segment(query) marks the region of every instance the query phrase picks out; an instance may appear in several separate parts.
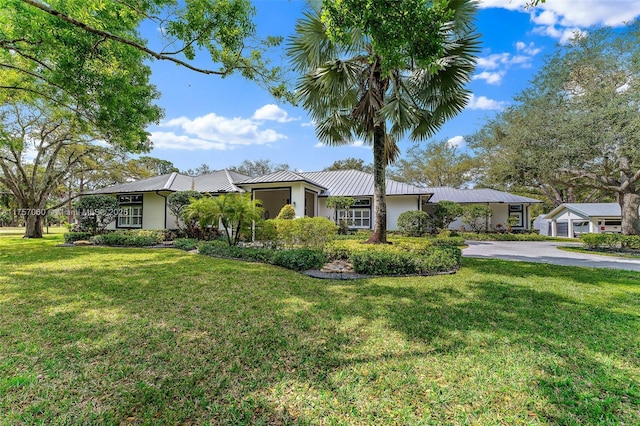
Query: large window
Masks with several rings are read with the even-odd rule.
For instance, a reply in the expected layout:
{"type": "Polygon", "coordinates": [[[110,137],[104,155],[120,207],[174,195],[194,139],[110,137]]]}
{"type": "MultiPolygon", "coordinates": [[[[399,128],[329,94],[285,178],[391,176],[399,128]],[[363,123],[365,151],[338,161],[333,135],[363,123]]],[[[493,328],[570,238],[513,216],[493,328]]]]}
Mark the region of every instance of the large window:
{"type": "Polygon", "coordinates": [[[344,220],[349,228],[362,228],[369,229],[371,226],[371,209],[359,209],[355,208],[357,209],[341,210],[338,211],[338,221],[340,222],[344,220]]]}
{"type": "Polygon", "coordinates": [[[119,207],[119,212],[117,222],[117,228],[142,228],[142,214],[143,208],[142,204],[143,198],[142,194],[127,194],[127,195],[118,195],[119,207]]]}

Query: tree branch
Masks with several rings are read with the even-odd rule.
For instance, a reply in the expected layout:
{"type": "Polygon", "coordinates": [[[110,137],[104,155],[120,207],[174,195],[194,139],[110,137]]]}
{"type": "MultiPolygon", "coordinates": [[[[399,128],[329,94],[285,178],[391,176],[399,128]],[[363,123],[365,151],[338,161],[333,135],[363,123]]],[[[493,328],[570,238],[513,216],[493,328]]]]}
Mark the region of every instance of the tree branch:
{"type": "Polygon", "coordinates": [[[228,75],[229,71],[220,71],[196,67],[186,62],[174,57],[154,51],[139,43],[119,36],[106,31],[100,30],[60,12],[37,0],[21,0],[24,2],[51,15],[63,20],[90,33],[130,46],[151,56],[159,60],[165,60],[170,61],[189,69],[204,74],[210,74],[224,76],[228,75]]]}

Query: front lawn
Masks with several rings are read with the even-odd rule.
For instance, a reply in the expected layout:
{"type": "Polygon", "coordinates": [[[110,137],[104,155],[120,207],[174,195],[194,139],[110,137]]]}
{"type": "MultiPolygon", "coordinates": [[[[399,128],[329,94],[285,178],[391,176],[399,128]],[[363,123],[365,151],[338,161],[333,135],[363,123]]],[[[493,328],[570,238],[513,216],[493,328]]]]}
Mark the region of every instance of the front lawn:
{"type": "Polygon", "coordinates": [[[640,424],[640,273],[464,258],[463,268],[455,275],[357,280],[317,280],[276,266],[219,259],[168,249],[84,247],[55,247],[62,235],[47,236],[44,240],[24,240],[14,235],[0,235],[0,424],[357,424],[640,424]]]}

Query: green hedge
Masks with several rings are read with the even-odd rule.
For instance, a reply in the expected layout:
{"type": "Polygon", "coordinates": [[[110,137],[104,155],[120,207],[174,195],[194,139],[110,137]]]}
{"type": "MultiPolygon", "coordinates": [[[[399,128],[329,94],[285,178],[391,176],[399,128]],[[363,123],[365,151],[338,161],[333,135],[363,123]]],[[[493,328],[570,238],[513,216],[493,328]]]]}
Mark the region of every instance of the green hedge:
{"type": "Polygon", "coordinates": [[[465,239],[462,237],[440,237],[429,240],[433,246],[444,247],[459,247],[465,245],[465,239]]]}
{"type": "Polygon", "coordinates": [[[301,271],[311,269],[320,269],[327,262],[327,256],[322,250],[314,249],[293,249],[289,250],[277,250],[272,259],[272,263],[292,270],[301,271]]]}
{"type": "Polygon", "coordinates": [[[126,231],[117,231],[91,237],[91,241],[98,245],[121,246],[144,247],[157,245],[163,240],[163,234],[161,231],[147,230],[128,230],[126,231]]]}
{"type": "Polygon", "coordinates": [[[457,234],[465,240],[484,241],[543,241],[547,240],[547,237],[539,234],[533,233],[483,233],[461,232],[457,234]]]}
{"type": "Polygon", "coordinates": [[[191,238],[178,238],[174,240],[174,247],[183,250],[188,251],[196,249],[199,241],[197,239],[191,238]]]}
{"type": "Polygon", "coordinates": [[[454,271],[459,269],[462,257],[461,250],[455,247],[430,247],[427,251],[423,253],[395,250],[366,250],[352,253],[349,258],[356,272],[371,275],[394,275],[417,274],[429,274],[433,273],[454,271]]]}
{"type": "Polygon", "coordinates": [[[88,240],[91,238],[92,234],[89,232],[68,232],[63,235],[64,241],[67,244],[82,240],[88,240]]]}
{"type": "Polygon", "coordinates": [[[201,242],[198,246],[199,253],[205,255],[239,259],[256,261],[260,262],[273,264],[297,271],[312,269],[320,269],[326,262],[327,256],[322,250],[312,249],[299,249],[277,250],[266,248],[231,246],[225,243],[214,241],[212,242],[201,242]]]}
{"type": "Polygon", "coordinates": [[[618,250],[640,250],[640,236],[636,235],[611,234],[605,233],[599,234],[593,233],[588,233],[581,236],[584,247],[588,249],[617,251],[618,250]]]}

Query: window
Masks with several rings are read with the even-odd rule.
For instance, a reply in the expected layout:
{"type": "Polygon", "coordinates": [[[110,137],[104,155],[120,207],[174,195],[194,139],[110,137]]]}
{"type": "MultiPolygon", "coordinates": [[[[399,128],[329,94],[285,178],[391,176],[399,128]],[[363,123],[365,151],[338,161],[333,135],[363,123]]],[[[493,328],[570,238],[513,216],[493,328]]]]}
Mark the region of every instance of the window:
{"type": "Polygon", "coordinates": [[[125,195],[118,195],[119,207],[119,212],[117,222],[117,228],[142,228],[143,194],[127,194],[125,195]]]}
{"type": "Polygon", "coordinates": [[[142,206],[132,206],[121,206],[119,209],[118,223],[118,227],[137,228],[142,228],[142,206]]]}
{"type": "Polygon", "coordinates": [[[371,205],[371,199],[369,198],[356,198],[354,201],[353,207],[363,207],[367,206],[367,207],[371,205]]]}
{"type": "Polygon", "coordinates": [[[141,204],[143,200],[143,198],[142,194],[128,194],[126,195],[119,195],[118,198],[118,202],[121,204],[141,204]]]}
{"type": "Polygon", "coordinates": [[[351,228],[364,228],[369,229],[371,226],[371,218],[370,220],[371,210],[369,209],[352,209],[348,210],[338,210],[338,221],[346,220],[347,225],[351,228]]]}

